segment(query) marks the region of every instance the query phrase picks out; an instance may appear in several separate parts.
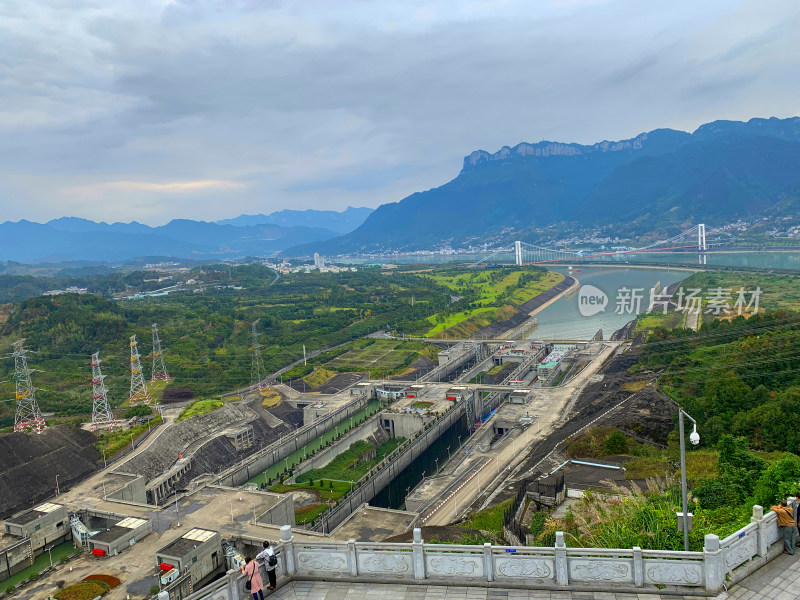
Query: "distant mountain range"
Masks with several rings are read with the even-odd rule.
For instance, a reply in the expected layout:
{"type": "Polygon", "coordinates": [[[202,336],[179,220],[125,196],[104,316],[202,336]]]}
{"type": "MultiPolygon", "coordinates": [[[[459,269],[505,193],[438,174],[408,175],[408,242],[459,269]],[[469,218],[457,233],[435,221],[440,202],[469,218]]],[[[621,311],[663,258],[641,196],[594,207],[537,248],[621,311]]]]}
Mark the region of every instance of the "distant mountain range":
{"type": "Polygon", "coordinates": [[[327,240],[358,226],[373,210],[366,208],[349,208],[341,213],[330,211],[282,211],[268,215],[246,216],[219,222],[210,222],[176,219],[162,226],[152,227],[137,222],[108,224],[74,217],[59,218],[43,224],[26,221],[0,223],[0,259],[30,263],[84,260],[102,262],[124,261],[144,256],[208,259],[276,253],[298,243],[310,243],[327,240]],[[319,223],[327,223],[329,227],[320,227],[319,223]]]}
{"type": "Polygon", "coordinates": [[[323,254],[422,249],[447,241],[455,245],[469,241],[477,243],[490,236],[535,237],[551,225],[582,227],[613,224],[616,232],[639,235],[701,222],[717,225],[744,217],[797,215],[800,204],[800,117],[785,119],[753,119],[747,122],[717,121],[701,126],[693,133],[661,128],[626,140],[585,145],[547,141],[506,146],[493,154],[479,149],[466,157],[459,176],[442,186],[379,207],[354,232],[313,245],[302,244],[284,251],[291,255],[305,255],[317,250],[323,254]]]}
{"type": "Polygon", "coordinates": [[[340,234],[346,234],[357,228],[375,210],[367,207],[349,207],[341,212],[317,210],[282,210],[266,215],[262,214],[254,215],[242,215],[235,218],[216,221],[217,224],[224,225],[246,226],[253,225],[275,225],[283,227],[307,227],[331,230],[340,234]]]}

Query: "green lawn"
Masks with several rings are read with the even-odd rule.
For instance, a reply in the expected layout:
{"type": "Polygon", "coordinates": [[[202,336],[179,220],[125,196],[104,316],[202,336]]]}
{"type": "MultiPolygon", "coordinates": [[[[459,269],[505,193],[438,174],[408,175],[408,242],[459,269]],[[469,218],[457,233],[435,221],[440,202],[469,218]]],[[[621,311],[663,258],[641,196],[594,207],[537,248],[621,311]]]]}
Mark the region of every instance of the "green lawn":
{"type": "Polygon", "coordinates": [[[478,511],[472,514],[464,521],[458,525],[459,527],[491,532],[497,536],[502,538],[503,534],[504,518],[504,513],[514,503],[512,498],[495,506],[478,511]]]}
{"type": "Polygon", "coordinates": [[[367,473],[371,468],[377,464],[388,454],[401,444],[406,438],[395,438],[383,443],[376,448],[376,455],[374,459],[363,460],[363,456],[373,449],[373,445],[364,440],[357,441],[322,468],[314,469],[297,476],[296,480],[300,483],[307,482],[311,480],[324,480],[357,481],[367,473]]]}
{"type": "Polygon", "coordinates": [[[347,431],[351,428],[351,422],[353,427],[357,427],[362,422],[380,410],[383,405],[379,400],[373,400],[363,409],[354,414],[352,418],[333,428],[294,452],[283,460],[271,466],[267,470],[252,477],[247,483],[261,485],[275,479],[288,468],[294,466],[328,443],[347,431]]]}
{"type": "Polygon", "coordinates": [[[295,518],[296,524],[300,525],[312,522],[328,508],[327,504],[312,504],[304,507],[300,508],[295,511],[295,518]]]}
{"type": "Polygon", "coordinates": [[[222,407],[225,403],[220,400],[196,400],[187,405],[176,420],[176,422],[193,417],[199,416],[205,414],[222,407]]]}
{"type": "MultiPolygon", "coordinates": [[[[0,590],[4,590],[11,585],[15,586],[26,579],[33,574],[37,575],[44,569],[50,566],[50,559],[48,553],[46,552],[36,558],[33,565],[14,575],[9,578],[0,581],[0,590]]],[[[51,552],[54,564],[61,561],[71,554],[74,550],[72,541],[66,541],[54,547],[51,552]]]]}

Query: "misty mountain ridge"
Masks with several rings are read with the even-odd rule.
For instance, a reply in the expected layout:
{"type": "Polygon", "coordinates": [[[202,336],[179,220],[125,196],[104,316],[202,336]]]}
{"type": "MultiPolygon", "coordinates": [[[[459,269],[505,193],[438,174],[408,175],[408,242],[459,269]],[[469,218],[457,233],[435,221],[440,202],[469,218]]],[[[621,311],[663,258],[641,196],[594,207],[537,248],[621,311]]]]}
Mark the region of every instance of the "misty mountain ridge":
{"type": "Polygon", "coordinates": [[[479,149],[466,156],[459,176],[441,186],[378,207],[359,228],[348,234],[313,245],[300,245],[284,251],[291,255],[307,255],[314,251],[329,254],[428,249],[446,241],[454,245],[482,242],[482,238],[535,239],[548,226],[586,227],[611,226],[620,234],[641,235],[701,222],[716,225],[755,217],[796,215],[800,206],[800,117],[782,119],[774,118],[744,121],[717,121],[702,125],[692,133],[659,128],[627,140],[605,141],[590,145],[546,141],[505,146],[493,154],[479,149]]]}
{"type": "MultiPolygon", "coordinates": [[[[335,215],[344,215],[331,211],[280,211],[274,215],[287,212],[296,213],[282,219],[290,225],[264,224],[249,224],[245,218],[235,224],[177,219],[160,226],[152,227],[135,221],[128,223],[97,222],[77,217],[63,217],[44,223],[35,223],[27,220],[0,223],[0,238],[4,241],[0,254],[0,259],[24,262],[53,262],[78,260],[99,261],[123,261],[147,255],[182,258],[215,259],[240,256],[273,254],[298,243],[311,243],[332,238],[343,232],[312,225],[335,215]],[[309,225],[302,225],[304,215],[309,225]]],[[[355,228],[372,210],[349,208],[350,213],[338,222],[339,228],[349,221],[355,228]]]]}
{"type": "Polygon", "coordinates": [[[341,234],[348,233],[358,227],[375,210],[367,207],[349,207],[341,212],[326,210],[293,210],[287,209],[267,214],[248,215],[244,214],[232,219],[217,220],[216,224],[241,226],[270,224],[286,227],[300,226],[322,228],[331,230],[341,234]]]}

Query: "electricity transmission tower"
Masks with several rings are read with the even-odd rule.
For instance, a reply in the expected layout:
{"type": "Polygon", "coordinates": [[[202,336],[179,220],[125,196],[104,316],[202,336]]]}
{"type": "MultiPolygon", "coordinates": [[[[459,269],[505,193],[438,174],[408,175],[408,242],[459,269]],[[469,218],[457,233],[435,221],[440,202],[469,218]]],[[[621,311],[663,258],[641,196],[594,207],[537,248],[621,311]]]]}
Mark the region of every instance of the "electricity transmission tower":
{"type": "Polygon", "coordinates": [[[15,363],[14,377],[16,397],[16,406],[14,432],[29,432],[34,431],[39,435],[47,426],[43,418],[35,397],[36,388],[33,387],[30,375],[34,370],[28,368],[26,355],[28,351],[23,347],[24,339],[14,342],[12,355],[15,363]]]}
{"type": "Polygon", "coordinates": [[[164,360],[157,328],[157,324],[152,324],[153,348],[153,360],[151,381],[162,380],[169,382],[170,378],[164,360]]]}
{"type": "Polygon", "coordinates": [[[147,404],[151,403],[151,399],[144,380],[142,370],[139,353],[137,348],[136,335],[130,336],[130,364],[131,370],[130,401],[131,405],[140,403],[147,404]]]}
{"type": "Polygon", "coordinates": [[[108,427],[112,429],[117,425],[107,399],[107,390],[104,384],[105,375],[101,374],[99,352],[91,354],[93,405],[91,429],[94,430],[99,427],[108,427]]]}
{"type": "Polygon", "coordinates": [[[261,354],[261,347],[258,341],[258,336],[256,328],[260,320],[259,318],[251,324],[252,340],[252,356],[251,379],[251,389],[262,389],[262,380],[263,366],[261,354]]]}

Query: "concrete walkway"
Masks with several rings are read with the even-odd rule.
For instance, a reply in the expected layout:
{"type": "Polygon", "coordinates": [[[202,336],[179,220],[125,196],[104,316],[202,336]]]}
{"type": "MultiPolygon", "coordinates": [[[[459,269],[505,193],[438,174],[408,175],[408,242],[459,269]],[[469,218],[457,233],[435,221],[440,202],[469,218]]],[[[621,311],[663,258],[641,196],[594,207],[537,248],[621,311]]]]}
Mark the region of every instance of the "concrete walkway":
{"type": "MultiPolygon", "coordinates": [[[[351,583],[296,581],[284,586],[268,597],[275,600],[500,600],[673,600],[688,599],[697,600],[699,596],[680,596],[643,593],[585,592],[459,587],[451,586],[351,583]]],[[[731,591],[720,594],[717,598],[721,600],[795,600],[800,598],[800,557],[782,555],[734,587],[731,591]]]]}

